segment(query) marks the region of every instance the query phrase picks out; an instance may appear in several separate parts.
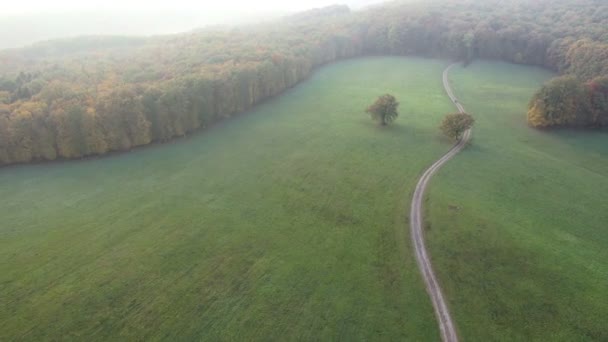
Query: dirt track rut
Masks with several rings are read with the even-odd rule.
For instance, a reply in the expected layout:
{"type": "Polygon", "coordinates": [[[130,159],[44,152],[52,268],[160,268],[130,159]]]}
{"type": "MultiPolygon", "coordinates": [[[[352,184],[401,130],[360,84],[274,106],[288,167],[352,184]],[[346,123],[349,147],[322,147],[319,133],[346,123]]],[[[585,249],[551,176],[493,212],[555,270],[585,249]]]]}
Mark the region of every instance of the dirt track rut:
{"type": "MultiPolygon", "coordinates": [[[[410,222],[411,236],[416,256],[417,262],[425,282],[428,293],[431,299],[439,326],[442,339],[445,342],[458,342],[458,336],[451,316],[443,294],[432,267],[424,240],[422,209],[425,191],[432,176],[448,161],[462,150],[470,138],[471,134],[470,129],[465,132],[460,140],[444,155],[429,167],[420,178],[415,190],[411,205],[410,218],[410,222]]],[[[448,96],[452,102],[460,112],[465,112],[464,108],[459,102],[453,93],[448,78],[449,70],[456,64],[452,64],[445,69],[443,73],[443,85],[448,96]]]]}

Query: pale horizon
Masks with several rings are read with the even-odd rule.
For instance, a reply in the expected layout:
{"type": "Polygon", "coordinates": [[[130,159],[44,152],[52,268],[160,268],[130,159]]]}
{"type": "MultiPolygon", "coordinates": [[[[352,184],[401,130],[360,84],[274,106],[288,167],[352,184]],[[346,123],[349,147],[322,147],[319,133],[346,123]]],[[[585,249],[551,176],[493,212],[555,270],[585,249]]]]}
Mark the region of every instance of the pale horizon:
{"type": "Polygon", "coordinates": [[[373,4],[384,2],[383,0],[312,0],[292,2],[288,1],[268,0],[253,2],[240,0],[210,1],[199,2],[191,0],[153,0],[149,1],[141,0],[122,1],[112,0],[103,1],[97,0],[87,1],[59,0],[52,2],[40,0],[28,0],[8,3],[0,8],[0,49],[19,48],[43,41],[89,35],[109,35],[146,36],[179,33],[210,26],[254,23],[275,18],[292,13],[337,4],[344,4],[354,9],[358,9],[373,4]]]}
{"type": "Polygon", "coordinates": [[[173,1],[161,0],[133,0],[127,1],[109,0],[105,1],[97,0],[88,1],[60,0],[51,2],[40,0],[25,1],[8,3],[0,7],[0,16],[15,16],[33,14],[58,14],[78,12],[125,12],[142,11],[146,12],[171,11],[222,12],[249,12],[253,13],[286,12],[298,11],[337,4],[344,4],[354,7],[363,6],[369,3],[378,3],[384,1],[346,0],[339,1],[325,0],[308,0],[295,2],[275,0],[263,0],[254,2],[241,0],[209,1],[177,0],[173,1]]]}

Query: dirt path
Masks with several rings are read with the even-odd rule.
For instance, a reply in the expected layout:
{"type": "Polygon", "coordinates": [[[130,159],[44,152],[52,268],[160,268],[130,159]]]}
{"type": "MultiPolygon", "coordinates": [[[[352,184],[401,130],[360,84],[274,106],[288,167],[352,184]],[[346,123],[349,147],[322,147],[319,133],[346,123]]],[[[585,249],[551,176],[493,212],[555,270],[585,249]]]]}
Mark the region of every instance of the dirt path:
{"type": "MultiPolygon", "coordinates": [[[[428,293],[431,298],[440,329],[442,340],[446,342],[457,342],[458,338],[455,327],[440,287],[433,270],[424,241],[422,210],[422,205],[426,188],[429,181],[436,171],[440,169],[444,164],[464,148],[471,135],[471,130],[467,130],[459,141],[446,154],[427,169],[420,179],[416,187],[411,205],[410,220],[411,236],[414,246],[417,262],[424,279],[428,293]]],[[[446,93],[460,112],[465,112],[463,107],[454,95],[449,83],[448,76],[449,70],[456,64],[452,64],[443,71],[443,83],[446,93]]]]}

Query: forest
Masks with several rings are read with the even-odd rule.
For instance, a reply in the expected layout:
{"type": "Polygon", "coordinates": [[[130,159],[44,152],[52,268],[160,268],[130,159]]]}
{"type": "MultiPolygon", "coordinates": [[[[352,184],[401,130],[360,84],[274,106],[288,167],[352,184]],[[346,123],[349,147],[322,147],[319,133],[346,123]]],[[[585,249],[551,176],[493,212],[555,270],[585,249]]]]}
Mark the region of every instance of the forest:
{"type": "Polygon", "coordinates": [[[608,4],[601,0],[515,0],[506,3],[498,0],[457,2],[444,0],[425,3],[389,3],[360,11],[352,11],[346,6],[333,6],[293,15],[272,23],[200,30],[188,33],[147,38],[113,37],[84,37],[39,43],[22,49],[0,51],[0,164],[75,158],[126,150],[153,142],[162,142],[185,135],[242,112],[304,80],[320,65],[347,58],[370,55],[410,55],[453,59],[469,63],[475,59],[498,59],[514,63],[542,66],[561,74],[541,88],[530,101],[528,123],[534,127],[568,126],[599,127],[608,126],[608,4]]]}

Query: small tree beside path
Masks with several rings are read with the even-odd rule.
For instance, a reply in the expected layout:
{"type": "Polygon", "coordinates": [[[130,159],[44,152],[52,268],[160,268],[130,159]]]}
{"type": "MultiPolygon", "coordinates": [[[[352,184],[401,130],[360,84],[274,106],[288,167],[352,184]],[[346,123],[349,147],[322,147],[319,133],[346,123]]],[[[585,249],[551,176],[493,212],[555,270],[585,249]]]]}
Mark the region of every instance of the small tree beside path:
{"type": "Polygon", "coordinates": [[[453,140],[457,140],[461,138],[463,133],[468,129],[472,127],[474,123],[474,118],[470,115],[466,113],[454,113],[446,115],[441,124],[440,128],[444,134],[448,137],[453,140]]]}

